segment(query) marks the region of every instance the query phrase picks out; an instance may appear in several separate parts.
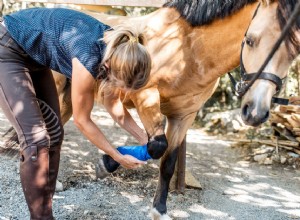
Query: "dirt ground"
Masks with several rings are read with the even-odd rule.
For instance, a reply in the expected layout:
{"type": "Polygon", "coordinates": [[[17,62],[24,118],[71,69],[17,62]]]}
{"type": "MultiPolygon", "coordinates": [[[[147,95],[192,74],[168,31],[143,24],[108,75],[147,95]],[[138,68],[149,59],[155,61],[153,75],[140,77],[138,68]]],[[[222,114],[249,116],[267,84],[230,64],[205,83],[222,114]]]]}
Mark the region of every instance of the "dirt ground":
{"type": "MultiPolygon", "coordinates": [[[[220,140],[216,137],[207,135],[200,129],[190,129],[187,136],[187,167],[201,184],[203,189],[187,189],[184,195],[169,192],[168,201],[168,213],[174,219],[190,219],[194,220],[203,219],[271,220],[288,219],[300,219],[300,170],[291,166],[281,165],[260,165],[255,162],[249,161],[249,149],[244,147],[232,148],[229,142],[220,140]]],[[[137,170],[127,170],[120,168],[117,172],[103,180],[95,180],[94,165],[102,153],[86,140],[75,127],[72,120],[65,125],[65,137],[61,157],[61,165],[58,179],[63,184],[64,190],[55,194],[54,201],[54,212],[57,220],[77,219],[84,220],[104,219],[115,220],[135,220],[150,219],[149,215],[158,177],[158,161],[149,161],[147,165],[137,170]]],[[[29,219],[24,197],[21,188],[18,171],[18,158],[11,158],[6,155],[0,155],[0,220],[14,219],[18,220],[29,219]]],[[[135,140],[117,126],[103,109],[95,107],[93,114],[94,119],[115,146],[136,144],[135,140]]],[[[0,110],[0,136],[9,128],[9,124],[0,110]]],[[[4,139],[0,137],[0,144],[3,144],[4,139]]]]}

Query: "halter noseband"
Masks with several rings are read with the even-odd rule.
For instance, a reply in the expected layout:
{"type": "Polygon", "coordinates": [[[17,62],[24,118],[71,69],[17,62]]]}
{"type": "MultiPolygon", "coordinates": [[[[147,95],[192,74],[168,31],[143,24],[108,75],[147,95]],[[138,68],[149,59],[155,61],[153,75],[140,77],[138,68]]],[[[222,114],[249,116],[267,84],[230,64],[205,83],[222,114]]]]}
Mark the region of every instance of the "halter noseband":
{"type": "MultiPolygon", "coordinates": [[[[282,87],[282,79],[276,75],[272,73],[262,72],[267,65],[277,50],[287,34],[290,28],[296,20],[297,16],[300,12],[300,2],[298,2],[292,14],[284,28],[279,38],[276,42],[271,51],[257,73],[247,73],[244,66],[243,61],[242,54],[245,42],[244,39],[241,46],[240,61],[240,70],[241,78],[239,82],[236,81],[233,76],[229,73],[229,77],[234,88],[234,90],[238,97],[243,97],[257,79],[262,79],[270,81],[276,85],[276,94],[280,91],[282,87]]],[[[290,100],[276,97],[273,97],[272,100],[275,103],[283,105],[288,105],[290,100]]],[[[259,4],[252,18],[252,20],[254,19],[261,4],[259,4]]],[[[249,28],[249,26],[246,32],[245,35],[246,36],[249,28]]]]}
{"type": "MultiPolygon", "coordinates": [[[[281,82],[285,79],[282,79],[276,75],[272,73],[265,72],[249,73],[247,72],[244,66],[242,54],[245,42],[245,40],[244,39],[241,46],[240,63],[240,68],[241,80],[246,84],[250,85],[249,82],[252,82],[252,80],[261,79],[267,80],[270,81],[276,85],[276,93],[277,93],[281,90],[283,83],[281,82]]],[[[247,90],[253,85],[251,83],[251,85],[247,90]]],[[[243,95],[245,94],[240,94],[243,95]]]]}

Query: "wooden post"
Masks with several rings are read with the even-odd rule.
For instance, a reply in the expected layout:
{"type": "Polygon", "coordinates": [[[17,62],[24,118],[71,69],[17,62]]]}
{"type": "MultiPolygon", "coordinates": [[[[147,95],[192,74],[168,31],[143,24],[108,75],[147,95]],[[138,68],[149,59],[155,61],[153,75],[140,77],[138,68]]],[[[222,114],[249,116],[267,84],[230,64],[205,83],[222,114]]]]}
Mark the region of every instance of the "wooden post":
{"type": "Polygon", "coordinates": [[[178,161],[177,178],[177,186],[176,190],[180,193],[184,194],[185,186],[185,177],[186,159],[186,135],[185,138],[183,140],[179,149],[178,156],[178,161]]]}

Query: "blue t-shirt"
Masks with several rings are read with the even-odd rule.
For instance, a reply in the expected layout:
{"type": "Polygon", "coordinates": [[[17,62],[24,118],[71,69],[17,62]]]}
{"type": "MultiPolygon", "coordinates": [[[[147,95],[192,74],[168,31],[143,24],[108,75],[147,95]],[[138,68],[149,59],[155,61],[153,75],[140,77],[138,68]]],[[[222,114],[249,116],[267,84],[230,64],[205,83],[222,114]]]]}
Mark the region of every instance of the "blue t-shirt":
{"type": "Polygon", "coordinates": [[[98,72],[98,67],[103,57],[106,45],[102,40],[104,32],[111,28],[90,16],[80,12],[73,10],[61,8],[34,8],[24,10],[8,15],[4,17],[5,26],[12,37],[24,50],[30,56],[39,63],[63,74],[71,79],[72,71],[72,59],[76,57],[95,78],[98,72]]]}

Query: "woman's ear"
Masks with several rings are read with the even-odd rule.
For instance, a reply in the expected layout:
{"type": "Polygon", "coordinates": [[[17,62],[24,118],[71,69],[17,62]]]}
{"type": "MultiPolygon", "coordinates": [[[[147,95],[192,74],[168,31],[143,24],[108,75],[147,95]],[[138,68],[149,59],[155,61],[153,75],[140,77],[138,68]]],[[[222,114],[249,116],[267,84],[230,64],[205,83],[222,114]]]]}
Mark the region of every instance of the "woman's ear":
{"type": "Polygon", "coordinates": [[[269,5],[275,0],[260,0],[260,3],[265,6],[269,5]]]}
{"type": "Polygon", "coordinates": [[[104,64],[107,68],[108,70],[110,66],[109,65],[108,61],[107,60],[104,64]]]}
{"type": "Polygon", "coordinates": [[[99,70],[99,72],[97,76],[97,79],[102,80],[107,79],[109,69],[108,66],[107,67],[105,62],[104,64],[100,65],[99,70]]]}

